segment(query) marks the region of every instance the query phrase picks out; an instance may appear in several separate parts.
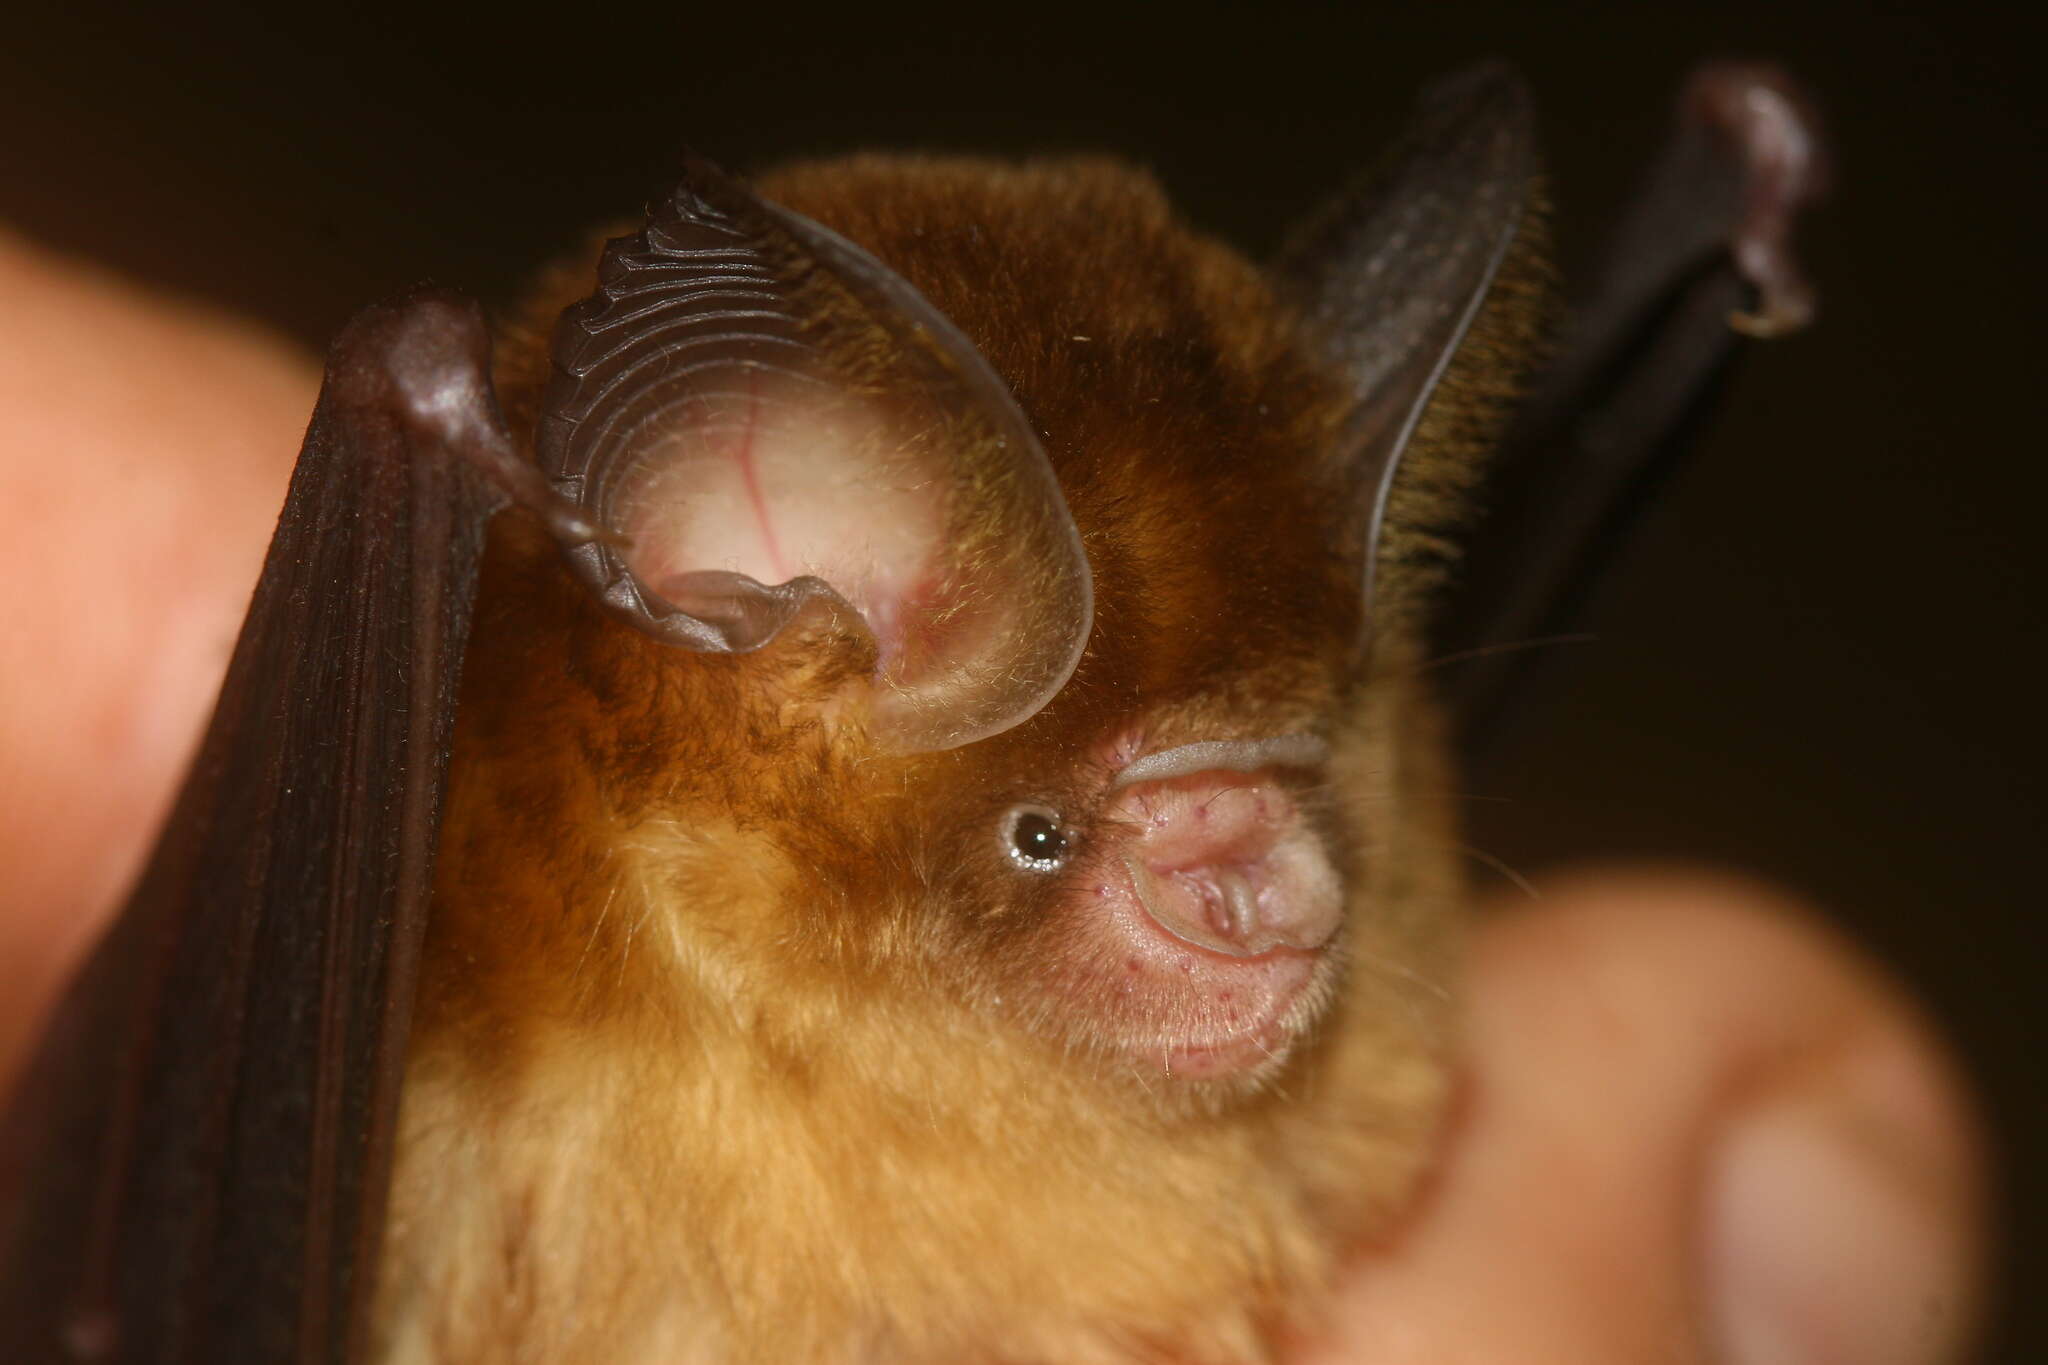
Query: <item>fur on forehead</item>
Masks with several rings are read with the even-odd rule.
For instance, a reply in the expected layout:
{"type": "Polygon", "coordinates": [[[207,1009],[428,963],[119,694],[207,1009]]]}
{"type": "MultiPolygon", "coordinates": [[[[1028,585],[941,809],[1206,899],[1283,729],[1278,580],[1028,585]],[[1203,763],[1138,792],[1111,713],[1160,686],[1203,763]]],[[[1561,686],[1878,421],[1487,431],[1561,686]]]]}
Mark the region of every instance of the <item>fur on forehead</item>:
{"type": "Polygon", "coordinates": [[[1082,336],[1104,343],[1142,341],[1214,351],[1225,366],[1255,370],[1289,345],[1265,278],[1238,254],[1182,224],[1151,173],[1108,157],[1080,157],[1009,164],[986,159],[869,155],[787,165],[755,181],[761,196],[816,220],[861,244],[910,281],[964,331],[1013,385],[1027,391],[1056,376],[1067,346],[1082,336]]]}

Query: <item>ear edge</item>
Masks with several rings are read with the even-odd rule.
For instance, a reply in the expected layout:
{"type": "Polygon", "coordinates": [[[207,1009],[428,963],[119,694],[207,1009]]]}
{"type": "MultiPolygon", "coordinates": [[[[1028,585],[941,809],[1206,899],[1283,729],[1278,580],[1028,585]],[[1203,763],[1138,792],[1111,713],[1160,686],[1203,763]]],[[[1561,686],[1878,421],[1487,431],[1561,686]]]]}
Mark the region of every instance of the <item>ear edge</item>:
{"type": "MultiPolygon", "coordinates": [[[[674,296],[694,268],[728,272],[717,289],[698,279],[696,293],[775,302],[754,342],[766,342],[778,319],[795,338],[816,322],[830,328],[841,305],[895,344],[894,358],[989,433],[987,458],[1009,461],[1024,492],[1010,495],[1027,528],[1022,534],[1056,570],[1030,577],[1063,599],[1013,631],[984,632],[977,642],[1009,653],[962,660],[941,679],[876,678],[876,728],[889,748],[952,748],[1018,724],[1050,700],[1076,668],[1093,622],[1093,589],[1085,552],[1043,451],[1009,390],[962,333],[907,282],[858,246],[810,220],[766,202],[703,158],[690,155],[681,184],[653,205],[643,229],[605,244],[596,293],[564,310],[555,334],[554,366],[537,427],[537,457],[556,487],[604,518],[622,458],[602,430],[586,437],[582,424],[613,401],[658,407],[632,353],[666,307],[688,322],[675,297],[640,296],[651,290],[674,296]]],[[[810,574],[772,585],[705,565],[703,577],[720,579],[713,597],[731,610],[691,611],[665,599],[608,543],[562,545],[571,567],[609,615],[664,642],[700,652],[744,653],[767,645],[819,595],[854,610],[837,586],[810,574]]]]}
{"type": "Polygon", "coordinates": [[[1541,201],[1532,99],[1526,81],[1504,63],[1488,61],[1427,89],[1408,128],[1379,164],[1290,235],[1273,268],[1282,296],[1292,301],[1309,344],[1321,353],[1352,394],[1352,413],[1329,456],[1329,479],[1358,508],[1349,550],[1360,558],[1367,615],[1361,629],[1361,652],[1392,609],[1419,595],[1405,586],[1391,593],[1381,586],[1383,559],[1405,566],[1428,535],[1409,528],[1449,520],[1476,474],[1478,455],[1506,409],[1498,390],[1518,391],[1544,308],[1528,300],[1543,295],[1541,201]],[[1406,456],[1419,445],[1439,455],[1427,477],[1412,481],[1406,456]],[[1521,353],[1504,385],[1486,367],[1502,362],[1501,350],[1521,353]],[[1414,498],[1396,489],[1410,483],[1435,495],[1414,498]]]}

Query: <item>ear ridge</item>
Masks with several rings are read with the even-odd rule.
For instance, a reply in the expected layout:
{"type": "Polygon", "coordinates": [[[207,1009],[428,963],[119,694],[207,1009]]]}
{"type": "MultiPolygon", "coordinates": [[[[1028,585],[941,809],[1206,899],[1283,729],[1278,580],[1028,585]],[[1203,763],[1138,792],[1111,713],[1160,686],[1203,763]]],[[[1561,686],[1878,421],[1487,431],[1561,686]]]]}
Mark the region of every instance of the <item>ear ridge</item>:
{"type": "MultiPolygon", "coordinates": [[[[748,368],[774,369],[777,357],[803,348],[778,263],[750,240],[727,206],[697,190],[698,182],[721,186],[723,178],[699,175],[653,205],[641,232],[607,242],[599,261],[597,291],[562,312],[552,344],[553,373],[546,388],[536,435],[536,459],[559,490],[610,526],[616,517],[610,503],[631,452],[620,450],[687,386],[698,368],[691,357],[723,329],[739,338],[748,368]]],[[[838,598],[822,580],[798,577],[777,585],[727,582],[725,602],[688,612],[665,600],[640,579],[613,545],[596,542],[561,547],[571,566],[610,614],[667,643],[703,652],[748,653],[771,641],[814,597],[838,598]]]]}
{"type": "Polygon", "coordinates": [[[625,552],[605,543],[563,547],[573,567],[611,614],[664,641],[697,651],[739,653],[766,646],[814,600],[846,608],[874,636],[879,662],[867,709],[870,733],[892,749],[950,748],[1013,726],[1043,706],[1073,672],[1092,622],[1092,585],[1081,543],[1042,448],[1008,389],[963,334],[902,278],[838,233],[768,202],[700,158],[689,158],[683,183],[652,208],[645,229],[606,245],[596,294],[563,312],[537,439],[537,458],[559,488],[617,531],[636,517],[662,531],[625,552]],[[745,534],[759,554],[733,554],[745,534]]]}

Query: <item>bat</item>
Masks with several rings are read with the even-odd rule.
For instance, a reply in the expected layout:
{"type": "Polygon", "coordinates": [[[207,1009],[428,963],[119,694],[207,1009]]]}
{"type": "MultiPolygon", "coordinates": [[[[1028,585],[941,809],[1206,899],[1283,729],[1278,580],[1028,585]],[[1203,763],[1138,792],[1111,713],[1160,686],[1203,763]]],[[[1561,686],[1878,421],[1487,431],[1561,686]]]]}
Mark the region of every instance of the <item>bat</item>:
{"type": "Polygon", "coordinates": [[[1777,72],[1724,64],[1695,78],[1672,152],[1546,371],[1547,270],[1530,97],[1511,71],[1486,65],[1434,87],[1378,169],[1339,195],[1264,269],[1181,226],[1148,176],[1102,159],[1024,164],[871,156],[789,167],[749,185],[694,156],[639,229],[551,272],[495,344],[473,304],[427,289],[364,312],[338,337],[269,558],[202,750],[138,890],[61,1005],[6,1120],[24,1191],[0,1229],[0,1357],[23,1361],[1258,1361],[1306,1327],[1337,1259],[1388,1224],[1425,1168],[1450,1088],[1451,982],[1465,894],[1454,833],[1452,722],[1476,753],[1503,684],[1468,691],[1447,716],[1429,692],[1430,619],[1489,449],[1513,477],[1487,523],[1550,583],[1468,592],[1457,619],[1543,625],[1598,558],[1517,528],[1599,532],[1730,355],[1729,312],[1751,331],[1789,330],[1809,307],[1788,231],[1824,173],[1811,110],[1777,72]]]}

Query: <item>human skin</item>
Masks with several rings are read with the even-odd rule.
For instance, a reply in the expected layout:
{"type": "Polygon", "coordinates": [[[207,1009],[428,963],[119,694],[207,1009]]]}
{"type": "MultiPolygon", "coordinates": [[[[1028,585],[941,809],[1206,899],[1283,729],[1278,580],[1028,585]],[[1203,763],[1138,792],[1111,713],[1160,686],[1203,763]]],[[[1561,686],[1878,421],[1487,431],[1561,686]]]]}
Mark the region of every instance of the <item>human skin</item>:
{"type": "MultiPolygon", "coordinates": [[[[1764,886],[1669,868],[1587,871],[1482,917],[1469,967],[1461,1099],[1440,1167],[1394,1234],[1361,1254],[1340,1293],[1332,1333],[1292,1353],[1304,1365],[1638,1365],[1647,1361],[1933,1365],[1965,1350],[1980,1293],[1985,1175],[1981,1140],[1955,1070],[1910,999],[1809,912],[1764,886]]],[[[137,870],[218,685],[318,383],[313,361],[247,326],[146,292],[0,233],[0,504],[15,522],[0,545],[0,973],[0,1083],[13,1074],[48,1003],[137,870]]]]}

